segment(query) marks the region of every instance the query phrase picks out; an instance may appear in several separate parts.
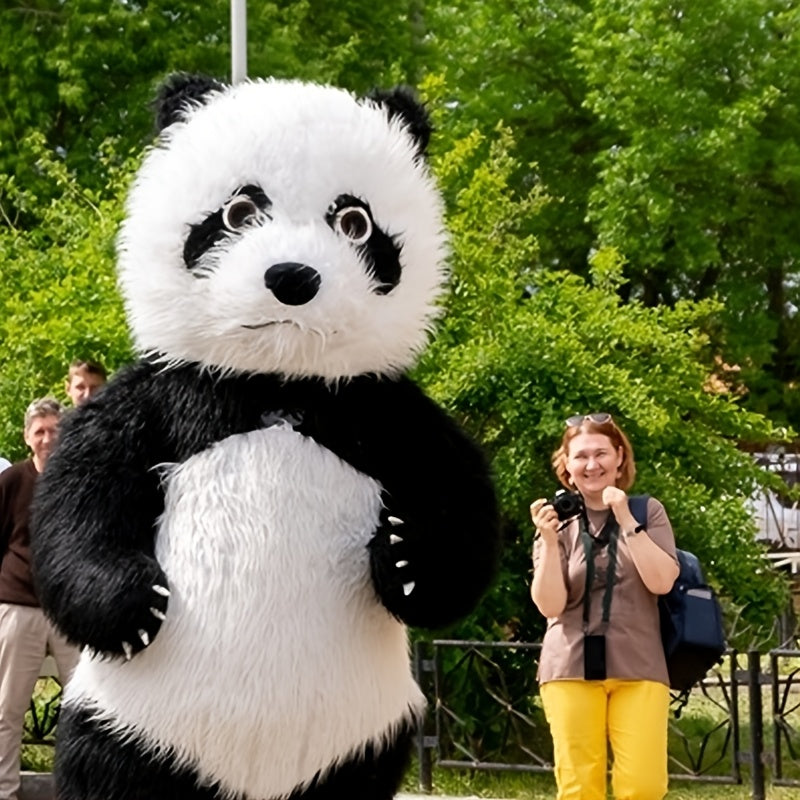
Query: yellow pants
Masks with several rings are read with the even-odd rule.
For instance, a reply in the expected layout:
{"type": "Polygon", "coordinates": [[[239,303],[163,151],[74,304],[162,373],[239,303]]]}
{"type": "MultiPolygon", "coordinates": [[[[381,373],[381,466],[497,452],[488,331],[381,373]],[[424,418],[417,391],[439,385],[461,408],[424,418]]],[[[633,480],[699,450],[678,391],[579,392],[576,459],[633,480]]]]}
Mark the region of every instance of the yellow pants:
{"type": "Polygon", "coordinates": [[[668,718],[670,697],[668,687],[658,682],[609,679],[602,681],[564,680],[547,682],[539,688],[554,744],[554,761],[558,800],[605,800],[607,791],[607,756],[609,743],[613,754],[612,787],[615,800],[660,800],[666,795],[668,787],[667,742],[668,718]]]}

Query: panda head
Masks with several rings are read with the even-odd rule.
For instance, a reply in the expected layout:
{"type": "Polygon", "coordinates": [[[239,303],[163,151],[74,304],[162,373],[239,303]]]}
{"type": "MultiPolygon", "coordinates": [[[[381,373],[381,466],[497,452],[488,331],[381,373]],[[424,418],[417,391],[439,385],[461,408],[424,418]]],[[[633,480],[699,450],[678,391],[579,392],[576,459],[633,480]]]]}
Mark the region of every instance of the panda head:
{"type": "Polygon", "coordinates": [[[430,129],[424,109],[402,88],[360,99],[343,90],[315,84],[276,80],[247,82],[231,87],[198,76],[178,75],[162,86],[158,102],[159,143],[147,153],[130,193],[119,241],[120,283],[137,348],[171,363],[188,361],[225,372],[272,372],[289,378],[315,376],[331,382],[366,373],[392,375],[408,368],[428,338],[445,278],[442,203],[423,157],[430,129]]]}

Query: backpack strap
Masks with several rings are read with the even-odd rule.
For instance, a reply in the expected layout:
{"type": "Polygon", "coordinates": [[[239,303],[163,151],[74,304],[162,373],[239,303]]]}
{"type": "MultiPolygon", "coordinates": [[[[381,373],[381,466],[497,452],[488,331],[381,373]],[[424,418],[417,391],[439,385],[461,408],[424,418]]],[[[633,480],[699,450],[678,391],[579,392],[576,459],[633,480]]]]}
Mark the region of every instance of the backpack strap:
{"type": "Polygon", "coordinates": [[[650,495],[646,494],[641,495],[636,495],[628,497],[628,504],[632,515],[640,525],[646,526],[647,522],[647,508],[650,495]]]}

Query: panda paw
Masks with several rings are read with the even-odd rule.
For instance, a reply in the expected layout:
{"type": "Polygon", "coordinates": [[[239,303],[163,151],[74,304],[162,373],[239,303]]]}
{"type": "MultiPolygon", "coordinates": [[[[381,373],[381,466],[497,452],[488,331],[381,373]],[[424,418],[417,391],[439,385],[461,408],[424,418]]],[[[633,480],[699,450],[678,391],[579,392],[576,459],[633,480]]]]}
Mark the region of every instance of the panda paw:
{"type": "Polygon", "coordinates": [[[166,601],[169,596],[169,589],[156,583],[153,587],[153,605],[149,607],[150,615],[157,621],[153,623],[149,618],[143,623],[144,627],[137,628],[135,637],[131,637],[134,643],[122,641],[122,652],[126,661],[130,661],[136,653],[142,650],[150,644],[167,616],[159,606],[166,608],[166,601]]]}
{"type": "Polygon", "coordinates": [[[414,568],[413,528],[402,519],[384,510],[381,515],[380,524],[369,545],[372,575],[376,589],[384,604],[393,614],[402,618],[408,605],[412,601],[417,587],[416,572],[414,568]]]}
{"type": "Polygon", "coordinates": [[[167,607],[170,595],[169,584],[162,570],[155,562],[151,561],[138,575],[137,585],[132,585],[129,579],[120,583],[126,588],[123,595],[117,595],[114,603],[113,618],[108,620],[109,625],[100,641],[96,640],[92,649],[113,657],[122,657],[128,662],[138,653],[151,645],[167,616],[167,607]]]}

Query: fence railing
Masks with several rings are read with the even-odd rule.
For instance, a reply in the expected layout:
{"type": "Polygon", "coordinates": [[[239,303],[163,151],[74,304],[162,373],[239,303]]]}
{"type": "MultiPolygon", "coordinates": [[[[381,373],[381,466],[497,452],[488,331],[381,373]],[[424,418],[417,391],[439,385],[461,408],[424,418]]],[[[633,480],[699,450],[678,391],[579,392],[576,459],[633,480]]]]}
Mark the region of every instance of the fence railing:
{"type": "MultiPolygon", "coordinates": [[[[428,699],[430,710],[418,735],[419,783],[423,791],[432,791],[433,768],[538,772],[552,772],[552,742],[539,697],[536,676],[541,643],[438,640],[415,643],[415,664],[418,679],[428,699]]],[[[780,649],[766,654],[727,652],[722,663],[697,687],[679,717],[670,716],[669,745],[670,776],[672,780],[742,784],[748,774],[753,800],[764,799],[766,784],[800,787],[800,650],[780,649]]]]}

